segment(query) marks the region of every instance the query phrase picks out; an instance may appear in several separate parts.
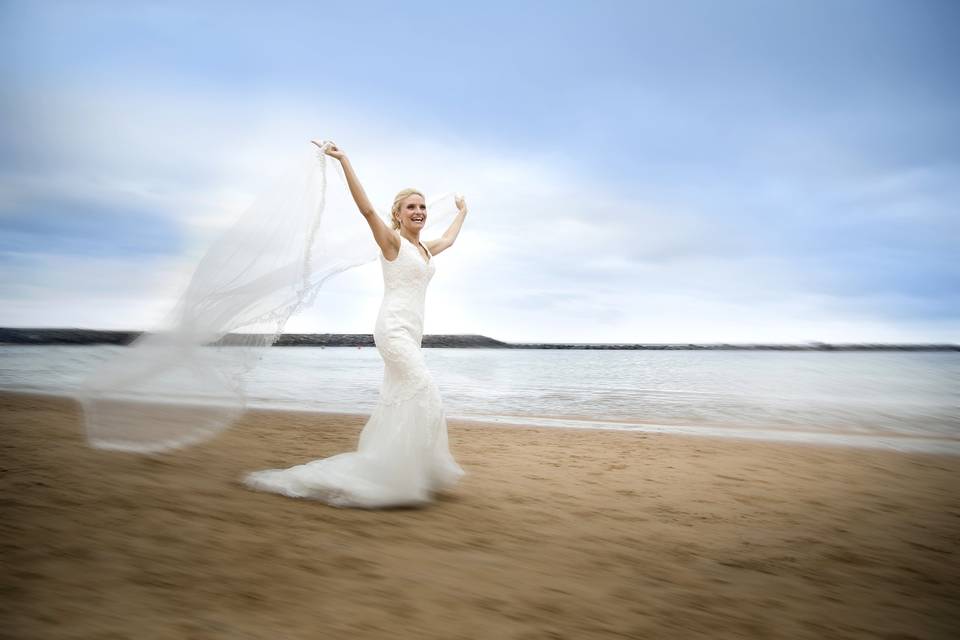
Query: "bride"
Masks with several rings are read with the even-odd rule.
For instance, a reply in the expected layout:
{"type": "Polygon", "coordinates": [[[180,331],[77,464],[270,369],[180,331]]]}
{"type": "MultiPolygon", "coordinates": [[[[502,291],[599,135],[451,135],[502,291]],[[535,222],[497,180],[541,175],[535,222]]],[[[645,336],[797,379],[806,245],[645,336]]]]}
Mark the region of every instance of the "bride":
{"type": "Polygon", "coordinates": [[[377,508],[422,505],[430,502],[432,492],[451,489],[465,473],[449,452],[446,416],[439,391],[427,368],[421,347],[426,289],[435,272],[435,256],[450,247],[457,238],[468,210],[462,197],[456,199],[458,215],[440,239],[422,241],[419,237],[429,215],[423,194],[410,188],[397,193],[392,206],[392,228],[387,226],[371,205],[345,153],[339,147],[314,142],[320,149],[340,162],[352,196],[380,248],[379,256],[384,282],[384,294],[373,334],[377,349],[386,365],[378,402],[361,432],[357,450],[287,468],[257,471],[247,474],[242,481],[251,488],[299,498],[315,499],[337,507],[377,508]]]}

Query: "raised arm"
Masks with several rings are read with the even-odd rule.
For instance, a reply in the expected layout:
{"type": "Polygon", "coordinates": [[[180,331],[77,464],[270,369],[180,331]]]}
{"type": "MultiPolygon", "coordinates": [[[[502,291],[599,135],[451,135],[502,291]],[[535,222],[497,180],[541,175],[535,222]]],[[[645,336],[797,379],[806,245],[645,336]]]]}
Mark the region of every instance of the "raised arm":
{"type": "MultiPolygon", "coordinates": [[[[340,161],[352,196],[360,212],[364,217],[371,229],[375,240],[380,247],[387,259],[395,259],[399,251],[400,240],[396,233],[384,223],[371,204],[346,154],[334,145],[325,148],[325,153],[340,161]]],[[[310,141],[322,149],[322,144],[316,141],[310,141]]]]}
{"type": "Polygon", "coordinates": [[[459,211],[457,215],[446,231],[438,239],[425,243],[431,254],[435,255],[443,251],[453,245],[462,227],[467,212],[467,208],[463,196],[456,196],[456,205],[459,211]]]}

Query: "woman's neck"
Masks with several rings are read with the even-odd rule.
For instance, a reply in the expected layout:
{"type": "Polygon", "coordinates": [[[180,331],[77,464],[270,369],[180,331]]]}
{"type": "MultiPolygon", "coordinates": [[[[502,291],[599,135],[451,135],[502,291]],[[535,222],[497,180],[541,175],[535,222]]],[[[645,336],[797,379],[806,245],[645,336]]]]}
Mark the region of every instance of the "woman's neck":
{"type": "Polygon", "coordinates": [[[411,242],[415,244],[419,244],[419,230],[412,232],[404,233],[404,231],[400,229],[399,233],[411,242]]]}

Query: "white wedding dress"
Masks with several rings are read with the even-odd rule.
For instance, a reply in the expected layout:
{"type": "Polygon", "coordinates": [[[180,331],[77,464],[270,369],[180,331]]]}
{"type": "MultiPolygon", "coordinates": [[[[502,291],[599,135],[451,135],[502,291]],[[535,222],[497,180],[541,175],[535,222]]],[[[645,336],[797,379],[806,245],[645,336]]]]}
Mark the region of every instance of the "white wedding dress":
{"type": "Polygon", "coordinates": [[[375,344],[386,366],[378,402],[360,434],[358,449],[285,469],[256,471],[245,476],[244,483],[254,489],[278,493],[292,497],[314,499],[339,507],[377,508],[422,505],[431,501],[431,492],[452,488],[465,473],[449,452],[446,417],[440,393],[427,368],[421,347],[426,289],[435,272],[434,258],[424,246],[429,261],[412,242],[401,236],[399,255],[392,261],[380,254],[384,285],[384,295],[374,330],[375,344]]]}

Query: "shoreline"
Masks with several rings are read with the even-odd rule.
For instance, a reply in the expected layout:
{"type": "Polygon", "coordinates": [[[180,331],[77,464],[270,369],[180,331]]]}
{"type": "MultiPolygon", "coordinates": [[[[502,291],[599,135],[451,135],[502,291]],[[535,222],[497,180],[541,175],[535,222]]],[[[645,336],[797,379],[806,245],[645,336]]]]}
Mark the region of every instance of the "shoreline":
{"type": "MultiPolygon", "coordinates": [[[[478,334],[425,334],[423,338],[423,348],[556,349],[565,350],[704,350],[773,351],[879,352],[892,351],[915,352],[960,352],[960,344],[948,343],[885,343],[881,342],[833,343],[814,341],[777,343],[685,342],[660,343],[620,342],[601,343],[567,342],[509,342],[478,334]]],[[[128,345],[140,336],[151,332],[140,330],[103,330],[68,327],[0,327],[0,345],[90,345],[99,344],[128,345]]],[[[374,347],[373,334],[283,333],[272,346],[282,347],[374,347]]],[[[227,334],[217,344],[243,344],[242,334],[227,334]]]]}
{"type": "Polygon", "coordinates": [[[960,552],[960,459],[955,456],[605,430],[509,427],[449,420],[450,450],[467,473],[459,485],[422,509],[346,510],[246,489],[239,480],[248,471],[288,466],[354,449],[366,416],[251,410],[215,439],[167,454],[141,455],[91,449],[84,439],[81,410],[71,398],[0,393],[0,525],[3,529],[5,571],[0,573],[0,616],[12,638],[118,637],[311,640],[322,637],[482,640],[486,638],[646,638],[732,640],[748,637],[800,640],[885,637],[952,638],[960,626],[960,582],[951,568],[960,552]]]}
{"type": "MultiPolygon", "coordinates": [[[[679,437],[689,437],[791,444],[796,445],[886,450],[904,453],[923,453],[960,456],[960,438],[884,433],[868,433],[845,431],[820,431],[791,428],[766,428],[753,426],[669,424],[654,422],[594,419],[579,417],[497,415],[465,415],[447,414],[448,423],[464,423],[509,428],[535,428],[589,430],[598,431],[608,430],[629,433],[653,433],[679,437]]],[[[368,418],[368,413],[332,411],[258,402],[248,407],[246,411],[303,413],[329,417],[368,418]]],[[[36,390],[17,390],[0,388],[0,394],[28,395],[74,400],[71,393],[36,390]]]]}

